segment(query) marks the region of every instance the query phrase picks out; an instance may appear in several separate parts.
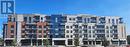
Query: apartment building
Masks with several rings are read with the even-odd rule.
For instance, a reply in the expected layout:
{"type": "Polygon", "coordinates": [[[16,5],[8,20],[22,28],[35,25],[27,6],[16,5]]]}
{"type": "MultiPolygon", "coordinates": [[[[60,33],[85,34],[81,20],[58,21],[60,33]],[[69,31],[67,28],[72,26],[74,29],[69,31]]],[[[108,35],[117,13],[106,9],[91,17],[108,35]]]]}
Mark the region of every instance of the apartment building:
{"type": "Polygon", "coordinates": [[[4,35],[3,35],[5,43],[4,45],[9,46],[7,45],[12,45],[13,42],[16,41],[15,43],[17,43],[19,45],[36,45],[37,42],[39,46],[40,45],[42,44],[42,40],[45,39],[47,39],[48,35],[47,37],[48,33],[48,29],[47,24],[49,23],[44,22],[45,18],[43,17],[46,15],[32,14],[17,14],[19,15],[16,14],[14,15],[10,15],[9,14],[7,23],[5,23],[3,27],[5,27],[3,29],[4,35]]]}
{"type": "MultiPolygon", "coordinates": [[[[110,46],[111,45],[118,45],[116,46],[121,45],[125,45],[126,43],[126,37],[125,26],[123,22],[123,19],[121,17],[111,16],[97,16],[93,15],[81,14],[81,15],[79,14],[77,15],[67,15],[67,22],[65,24],[66,28],[65,29],[66,34],[65,32],[66,39],[71,40],[72,40],[71,43],[72,41],[72,46],[74,46],[74,40],[75,36],[77,38],[78,36],[79,40],[79,45],[83,46],[86,45],[102,45],[103,41],[103,39],[107,39],[107,40],[110,46]]],[[[68,42],[68,46],[69,44],[71,42],[68,42]]]]}
{"type": "Polygon", "coordinates": [[[87,14],[77,14],[73,15],[59,14],[46,15],[38,14],[16,14],[14,15],[9,15],[8,18],[8,22],[4,24],[3,29],[3,35],[5,43],[5,45],[10,45],[12,41],[16,39],[17,40],[16,42],[20,45],[36,45],[36,44],[40,45],[44,44],[41,42],[45,39],[49,40],[51,46],[52,45],[58,45],[71,46],[75,46],[75,38],[78,38],[79,40],[79,44],[80,46],[97,45],[101,45],[103,44],[103,40],[106,39],[110,46],[111,45],[119,46],[122,45],[126,45],[126,38],[125,23],[124,23],[122,18],[121,17],[113,16],[98,16],[87,14]]]}

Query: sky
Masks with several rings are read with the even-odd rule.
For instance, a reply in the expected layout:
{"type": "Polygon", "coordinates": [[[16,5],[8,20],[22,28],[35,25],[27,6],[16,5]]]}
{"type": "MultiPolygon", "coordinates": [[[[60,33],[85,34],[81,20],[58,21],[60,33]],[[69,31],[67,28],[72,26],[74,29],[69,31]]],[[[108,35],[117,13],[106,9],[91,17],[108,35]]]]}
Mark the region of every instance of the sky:
{"type": "MultiPolygon", "coordinates": [[[[15,12],[19,14],[36,14],[34,13],[39,14],[49,14],[47,15],[54,14],[91,14],[99,16],[119,16],[123,18],[126,26],[126,29],[127,35],[130,35],[130,20],[129,22],[130,14],[130,0],[15,0],[15,6],[16,4],[15,9],[16,11],[15,12]]],[[[2,36],[2,23],[7,21],[7,18],[5,17],[0,17],[0,31],[1,35],[0,36],[2,36]]]]}

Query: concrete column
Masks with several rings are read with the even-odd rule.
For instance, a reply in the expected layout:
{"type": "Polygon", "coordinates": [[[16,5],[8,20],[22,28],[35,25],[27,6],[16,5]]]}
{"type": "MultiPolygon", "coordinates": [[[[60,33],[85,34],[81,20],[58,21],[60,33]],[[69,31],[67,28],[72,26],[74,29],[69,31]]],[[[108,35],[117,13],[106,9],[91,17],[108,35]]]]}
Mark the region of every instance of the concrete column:
{"type": "Polygon", "coordinates": [[[54,45],[54,40],[52,40],[52,45],[54,45]]]}
{"type": "Polygon", "coordinates": [[[88,43],[89,46],[89,41],[87,41],[88,43]]]}
{"type": "Polygon", "coordinates": [[[100,45],[102,45],[102,41],[101,40],[100,45]]]}
{"type": "Polygon", "coordinates": [[[109,41],[110,45],[112,45],[112,41],[109,41]]]}
{"type": "Polygon", "coordinates": [[[43,39],[41,39],[42,41],[42,47],[43,45],[43,39]]]}
{"type": "Polygon", "coordinates": [[[118,47],[120,44],[119,43],[121,42],[118,41],[118,47]]]}
{"type": "Polygon", "coordinates": [[[33,47],[32,43],[33,44],[31,39],[31,47],[32,45],[33,47]]]}
{"type": "Polygon", "coordinates": [[[68,46],[68,39],[65,40],[65,45],[68,46]]]}
{"type": "Polygon", "coordinates": [[[94,42],[92,40],[91,44],[92,46],[94,42]]]}
{"type": "Polygon", "coordinates": [[[6,46],[6,43],[4,41],[4,46],[6,46]]]}
{"type": "Polygon", "coordinates": [[[95,40],[95,45],[97,45],[96,42],[95,40]]]}

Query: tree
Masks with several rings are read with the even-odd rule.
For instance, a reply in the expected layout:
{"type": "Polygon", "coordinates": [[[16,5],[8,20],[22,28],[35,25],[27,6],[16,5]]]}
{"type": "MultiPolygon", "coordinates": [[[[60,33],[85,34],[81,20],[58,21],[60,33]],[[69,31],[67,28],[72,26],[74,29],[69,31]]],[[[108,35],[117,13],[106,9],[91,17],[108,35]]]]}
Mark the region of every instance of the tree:
{"type": "Polygon", "coordinates": [[[4,42],[2,38],[0,38],[0,45],[3,45],[3,41],[4,42]]]}
{"type": "Polygon", "coordinates": [[[107,41],[106,37],[102,37],[101,41],[102,39],[102,46],[106,47],[109,46],[109,41],[107,41]]]}
{"type": "Polygon", "coordinates": [[[49,43],[49,40],[47,39],[43,39],[43,45],[46,45],[44,46],[48,47],[49,43]]]}
{"type": "Polygon", "coordinates": [[[79,46],[79,38],[77,37],[78,38],[74,38],[74,44],[76,47],[79,46]]]}
{"type": "Polygon", "coordinates": [[[15,43],[17,42],[16,39],[14,39],[11,45],[13,45],[14,47],[18,44],[15,43]]]}
{"type": "Polygon", "coordinates": [[[127,42],[129,46],[130,44],[130,35],[127,36],[127,42]]]}

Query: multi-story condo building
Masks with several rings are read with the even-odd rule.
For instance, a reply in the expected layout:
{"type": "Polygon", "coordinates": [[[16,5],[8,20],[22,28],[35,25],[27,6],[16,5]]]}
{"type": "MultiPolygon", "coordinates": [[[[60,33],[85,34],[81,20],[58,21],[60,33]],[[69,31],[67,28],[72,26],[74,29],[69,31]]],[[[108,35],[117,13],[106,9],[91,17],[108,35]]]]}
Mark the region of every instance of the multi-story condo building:
{"type": "Polygon", "coordinates": [[[56,15],[54,14],[50,16],[46,16],[46,22],[49,23],[50,30],[49,28],[50,32],[50,34],[49,35],[51,39],[52,37],[52,45],[59,45],[57,44],[61,45],[65,45],[65,39],[66,41],[65,34],[65,26],[66,20],[66,16],[58,15],[59,14],[56,15]],[[62,42],[64,43],[61,43],[62,42]]]}
{"type": "Polygon", "coordinates": [[[14,15],[10,15],[9,14],[7,23],[4,24],[4,28],[3,29],[4,33],[3,37],[4,37],[5,44],[3,45],[7,45],[7,46],[12,44],[14,42],[20,45],[36,45],[37,42],[40,46],[42,44],[42,40],[45,39],[47,39],[48,31],[47,24],[49,23],[44,22],[45,18],[43,17],[46,15],[32,14],[17,14],[19,15],[16,14],[14,15]]]}
{"type": "MultiPolygon", "coordinates": [[[[66,39],[74,41],[74,38],[77,37],[78,37],[80,42],[79,45],[83,46],[84,45],[102,45],[103,41],[103,39],[104,39],[106,38],[108,43],[111,45],[125,45],[126,43],[126,37],[125,26],[121,17],[111,16],[100,16],[88,15],[84,14],[80,15],[80,14],[78,15],[67,15],[67,22],[65,24],[66,28],[65,29],[65,33],[66,39]]],[[[72,45],[74,45],[74,42],[72,42],[72,45]]],[[[68,44],[70,43],[66,44],[66,45],[70,45],[68,44]]]]}
{"type": "Polygon", "coordinates": [[[37,45],[42,45],[42,40],[47,39],[48,39],[51,45],[58,45],[71,46],[75,46],[75,38],[78,38],[79,40],[79,44],[80,46],[97,45],[103,45],[105,38],[109,44],[109,45],[113,45],[117,46],[126,45],[126,38],[125,23],[123,23],[123,19],[121,17],[115,16],[98,16],[86,14],[69,15],[61,14],[55,14],[48,16],[49,15],[32,14],[19,14],[17,15],[12,15],[8,16],[8,22],[4,24],[4,28],[3,29],[4,35],[3,35],[5,43],[5,45],[9,45],[14,39],[16,39],[18,44],[23,45],[36,45],[37,42],[39,44],[37,45]]]}

